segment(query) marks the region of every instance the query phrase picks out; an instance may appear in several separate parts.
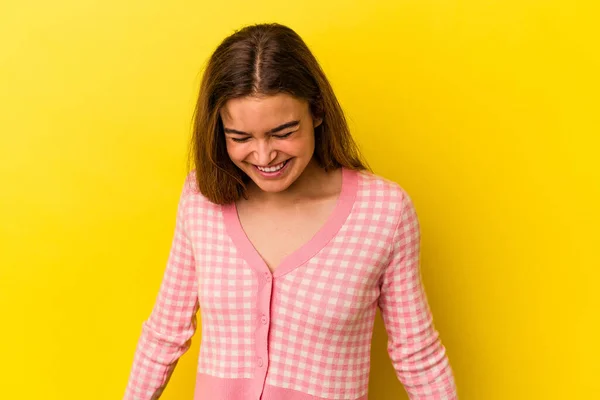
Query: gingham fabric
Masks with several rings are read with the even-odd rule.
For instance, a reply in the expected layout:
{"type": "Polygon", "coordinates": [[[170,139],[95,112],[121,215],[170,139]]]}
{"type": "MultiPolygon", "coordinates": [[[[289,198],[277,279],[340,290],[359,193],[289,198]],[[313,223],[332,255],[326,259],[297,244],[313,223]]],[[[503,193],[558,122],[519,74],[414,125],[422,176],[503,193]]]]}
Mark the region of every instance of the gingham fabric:
{"type": "Polygon", "coordinates": [[[178,360],[187,350],[196,328],[197,310],[201,310],[201,341],[194,400],[367,400],[371,343],[376,308],[380,307],[388,336],[388,351],[398,378],[412,399],[457,399],[453,374],[433,321],[421,281],[419,267],[420,230],[414,207],[409,197],[401,187],[374,174],[343,169],[341,193],[333,213],[312,239],[287,257],[272,273],[244,233],[234,204],[222,206],[211,203],[195,190],[193,173],[187,179],[178,208],[175,234],[165,274],[154,308],[143,326],[125,396],[125,400],[146,400],[159,398],[178,360]]]}

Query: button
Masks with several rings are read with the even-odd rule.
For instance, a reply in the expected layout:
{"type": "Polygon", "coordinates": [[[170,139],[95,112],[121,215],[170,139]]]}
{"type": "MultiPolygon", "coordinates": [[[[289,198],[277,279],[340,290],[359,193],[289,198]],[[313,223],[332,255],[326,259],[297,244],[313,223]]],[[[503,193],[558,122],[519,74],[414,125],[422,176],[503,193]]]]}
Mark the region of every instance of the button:
{"type": "Polygon", "coordinates": [[[263,366],[263,360],[264,359],[260,358],[258,360],[258,366],[261,367],[263,366]]]}
{"type": "Polygon", "coordinates": [[[266,281],[269,282],[271,281],[271,274],[269,272],[265,272],[265,275],[264,273],[266,281]]]}
{"type": "Polygon", "coordinates": [[[261,318],[261,321],[263,324],[267,324],[267,318],[264,314],[261,318]]]}

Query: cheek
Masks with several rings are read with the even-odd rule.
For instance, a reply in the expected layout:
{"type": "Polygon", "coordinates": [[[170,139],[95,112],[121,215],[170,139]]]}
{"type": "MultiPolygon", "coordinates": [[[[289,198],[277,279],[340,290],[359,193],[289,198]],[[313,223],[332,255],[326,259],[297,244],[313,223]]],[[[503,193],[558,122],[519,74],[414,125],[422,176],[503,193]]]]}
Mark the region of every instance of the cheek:
{"type": "Polygon", "coordinates": [[[314,150],[315,146],[314,135],[313,137],[312,135],[307,137],[303,140],[301,145],[299,146],[299,150],[303,152],[310,153],[311,153],[311,156],[314,150]]]}
{"type": "Polygon", "coordinates": [[[306,153],[313,152],[315,143],[314,140],[314,136],[306,135],[306,136],[287,142],[279,148],[282,150],[298,156],[303,155],[306,153]]]}
{"type": "Polygon", "coordinates": [[[245,153],[242,145],[235,143],[230,142],[228,141],[226,145],[226,149],[229,156],[232,161],[240,161],[245,157],[245,153]]]}

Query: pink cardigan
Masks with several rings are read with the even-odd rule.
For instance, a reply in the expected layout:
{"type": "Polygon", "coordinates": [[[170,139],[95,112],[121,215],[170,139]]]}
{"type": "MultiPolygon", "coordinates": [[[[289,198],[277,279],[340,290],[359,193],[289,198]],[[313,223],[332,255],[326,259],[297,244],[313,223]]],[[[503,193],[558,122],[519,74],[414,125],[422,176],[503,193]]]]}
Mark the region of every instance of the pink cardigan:
{"type": "Polygon", "coordinates": [[[420,233],[417,215],[409,197],[401,187],[374,174],[343,169],[342,191],[333,213],[311,240],[291,254],[271,273],[243,231],[234,204],[222,206],[211,203],[194,189],[194,177],[191,173],[184,187],[178,209],[174,239],[164,278],[153,311],[143,326],[125,396],[126,400],[156,400],[163,391],[178,360],[188,349],[196,327],[196,313],[201,310],[201,343],[194,400],[367,400],[371,343],[376,308],[380,307],[389,339],[388,352],[398,377],[412,399],[457,399],[455,383],[445,350],[435,329],[420,277],[419,262],[420,233]]]}

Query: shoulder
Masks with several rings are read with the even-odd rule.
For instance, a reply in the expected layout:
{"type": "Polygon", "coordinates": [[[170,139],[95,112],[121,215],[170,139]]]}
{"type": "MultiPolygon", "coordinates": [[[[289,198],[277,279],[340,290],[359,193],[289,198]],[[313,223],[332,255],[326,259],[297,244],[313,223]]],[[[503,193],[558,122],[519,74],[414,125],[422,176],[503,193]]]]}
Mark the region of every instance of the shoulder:
{"type": "Polygon", "coordinates": [[[387,212],[393,215],[394,220],[398,221],[401,219],[401,215],[407,212],[414,212],[414,207],[411,198],[405,189],[398,183],[381,176],[365,170],[358,172],[358,188],[357,199],[368,207],[374,209],[383,209],[387,212]]]}
{"type": "Polygon", "coordinates": [[[186,175],[181,194],[180,204],[187,209],[192,208],[196,210],[213,210],[219,207],[219,206],[209,201],[200,191],[198,187],[196,171],[194,169],[186,175]]]}
{"type": "Polygon", "coordinates": [[[197,171],[193,170],[192,171],[188,173],[184,181],[182,196],[183,197],[189,196],[194,194],[199,193],[196,177],[197,177],[196,172],[197,171]]]}

